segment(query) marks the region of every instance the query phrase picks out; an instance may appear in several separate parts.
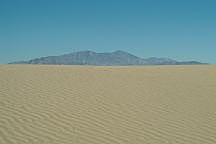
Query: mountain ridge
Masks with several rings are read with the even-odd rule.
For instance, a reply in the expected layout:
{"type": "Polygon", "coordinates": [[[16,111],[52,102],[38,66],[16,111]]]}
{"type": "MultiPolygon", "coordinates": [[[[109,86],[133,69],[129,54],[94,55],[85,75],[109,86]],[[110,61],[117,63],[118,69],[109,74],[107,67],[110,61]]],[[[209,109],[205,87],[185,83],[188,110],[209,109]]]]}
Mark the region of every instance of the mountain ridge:
{"type": "Polygon", "coordinates": [[[120,50],[109,52],[98,53],[93,51],[87,50],[84,51],[79,51],[71,53],[61,55],[57,56],[49,56],[37,58],[26,61],[20,61],[9,63],[10,64],[40,64],[61,65],[108,65],[112,66],[113,65],[184,65],[203,64],[207,64],[196,61],[178,61],[168,58],[159,58],[155,57],[145,58],[141,58],[130,53],[120,50]]]}

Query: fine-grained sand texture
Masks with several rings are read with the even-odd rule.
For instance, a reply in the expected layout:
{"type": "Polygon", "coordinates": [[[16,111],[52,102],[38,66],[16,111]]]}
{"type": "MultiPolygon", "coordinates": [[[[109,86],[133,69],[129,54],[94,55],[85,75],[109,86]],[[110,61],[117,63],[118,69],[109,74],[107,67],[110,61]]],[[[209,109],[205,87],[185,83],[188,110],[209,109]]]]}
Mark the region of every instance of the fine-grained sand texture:
{"type": "Polygon", "coordinates": [[[0,65],[0,144],[216,144],[216,66],[211,65],[195,66],[166,66],[126,67],[67,66],[25,65],[0,65]]]}

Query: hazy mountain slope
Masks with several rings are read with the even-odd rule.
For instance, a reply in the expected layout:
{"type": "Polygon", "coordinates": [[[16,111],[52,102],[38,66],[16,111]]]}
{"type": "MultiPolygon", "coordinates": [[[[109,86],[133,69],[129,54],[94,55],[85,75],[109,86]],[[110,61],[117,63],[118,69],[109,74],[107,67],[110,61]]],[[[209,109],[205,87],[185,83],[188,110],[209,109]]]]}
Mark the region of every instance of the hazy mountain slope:
{"type": "Polygon", "coordinates": [[[158,58],[154,57],[146,59],[145,59],[138,57],[126,52],[118,50],[118,51],[113,52],[109,53],[98,53],[91,51],[81,51],[63,55],[57,56],[51,56],[38,58],[27,61],[14,62],[10,64],[54,64],[73,65],[166,65],[185,64],[201,64],[200,62],[192,61],[186,62],[188,61],[182,62],[178,62],[178,61],[167,58],[158,58]]]}

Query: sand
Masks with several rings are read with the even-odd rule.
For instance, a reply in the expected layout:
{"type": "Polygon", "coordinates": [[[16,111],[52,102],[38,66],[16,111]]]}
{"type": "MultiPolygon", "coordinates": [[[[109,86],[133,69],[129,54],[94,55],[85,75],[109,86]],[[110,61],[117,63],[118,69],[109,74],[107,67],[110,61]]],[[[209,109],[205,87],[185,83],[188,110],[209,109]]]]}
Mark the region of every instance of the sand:
{"type": "Polygon", "coordinates": [[[67,66],[27,65],[0,65],[0,144],[216,144],[216,66],[212,65],[192,66],[146,66],[140,67],[136,66],[126,67],[67,66]]]}

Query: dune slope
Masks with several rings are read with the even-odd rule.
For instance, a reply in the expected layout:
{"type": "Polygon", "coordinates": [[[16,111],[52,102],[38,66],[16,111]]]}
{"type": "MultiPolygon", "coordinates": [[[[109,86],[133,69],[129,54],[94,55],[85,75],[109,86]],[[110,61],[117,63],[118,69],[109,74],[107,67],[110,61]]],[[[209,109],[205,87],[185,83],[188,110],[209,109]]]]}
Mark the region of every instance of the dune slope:
{"type": "Polygon", "coordinates": [[[0,65],[0,144],[216,144],[216,66],[161,66],[133,67],[108,67],[76,66],[15,65],[0,65]]]}

